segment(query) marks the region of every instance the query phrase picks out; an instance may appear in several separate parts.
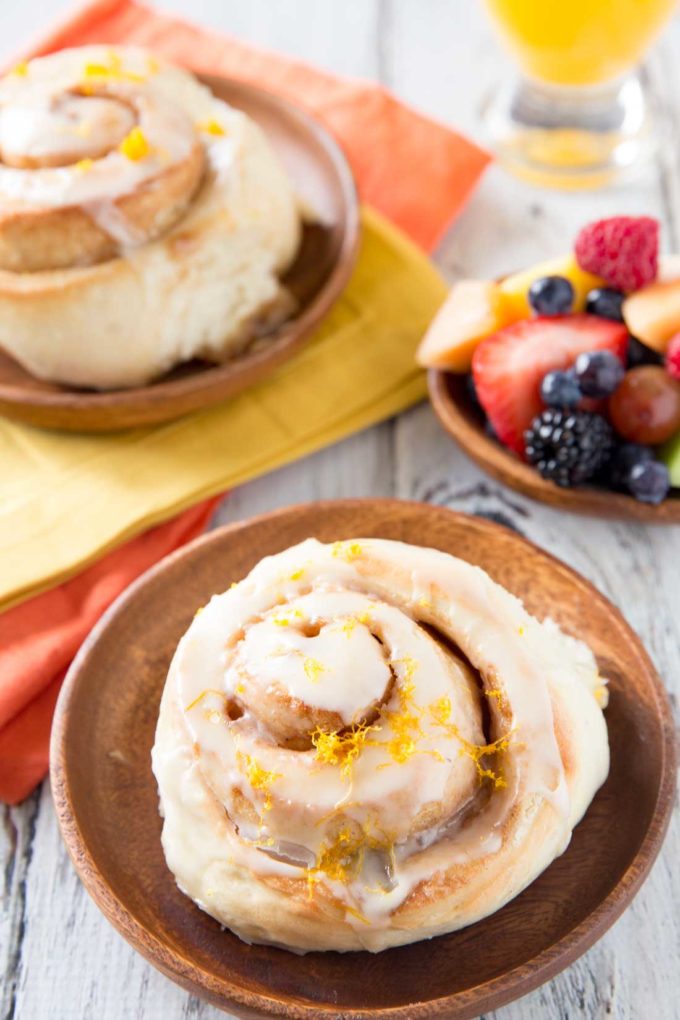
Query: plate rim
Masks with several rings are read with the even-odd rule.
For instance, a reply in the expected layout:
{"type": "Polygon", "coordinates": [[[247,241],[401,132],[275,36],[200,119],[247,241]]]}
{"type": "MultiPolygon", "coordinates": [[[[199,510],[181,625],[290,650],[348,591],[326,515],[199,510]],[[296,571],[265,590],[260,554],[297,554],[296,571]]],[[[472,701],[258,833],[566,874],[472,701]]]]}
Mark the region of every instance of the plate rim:
{"type": "Polygon", "coordinates": [[[102,876],[82,834],[63,763],[69,701],[82,667],[105,629],[146,584],[164,573],[166,569],[205,545],[218,544],[227,536],[263,522],[285,518],[301,509],[315,508],[319,513],[341,507],[349,510],[361,507],[387,512],[407,505],[416,511],[458,518],[459,522],[472,520],[483,530],[508,532],[514,541],[547,560],[553,569],[567,575],[610,612],[617,628],[632,642],[648,674],[662,735],[660,778],[648,826],[637,852],[615,886],[579,924],[533,957],[479,985],[439,998],[397,1006],[363,1009],[343,1006],[342,1017],[351,1020],[472,1020],[482,1013],[517,1000],[556,976],[589,949],[616,922],[642,886],[657,858],[673,812],[678,750],[674,722],[666,689],[643,643],[618,608],[592,582],[536,543],[494,522],[445,507],[410,500],[372,497],[310,501],[285,506],[215,528],[160,560],[125,589],[108,608],[82,644],[67,673],[56,706],[50,741],[50,782],[59,829],[79,879],[109,922],[144,958],[174,982],[223,1009],[261,1010],[251,1014],[297,1020],[333,1020],[339,1013],[337,1007],[299,1002],[287,1003],[214,976],[177,951],[170,952],[157,936],[131,915],[102,876]]]}
{"type": "Polygon", "coordinates": [[[60,423],[49,424],[46,419],[42,427],[66,429],[70,431],[110,431],[175,420],[186,414],[232,398],[269,374],[265,371],[251,383],[236,387],[232,392],[187,410],[121,425],[114,423],[98,426],[86,423],[86,417],[106,412],[112,397],[124,400],[120,414],[139,414],[144,405],[163,406],[168,399],[181,399],[188,379],[192,381],[190,391],[204,395],[251,368],[257,371],[264,360],[272,372],[301,348],[346,288],[357,261],[361,238],[360,202],[357,183],[345,151],[326,125],[308,108],[259,85],[235,77],[191,71],[195,77],[210,88],[221,85],[248,93],[269,107],[284,111],[289,121],[303,126],[308,135],[312,135],[327,155],[336,175],[346,212],[342,222],[343,234],[336,258],[323,288],[301,310],[300,314],[284,322],[272,344],[241,355],[232,361],[211,364],[196,375],[168,380],[163,377],[141,386],[115,390],[101,391],[64,386],[55,390],[28,390],[0,381],[0,413],[12,420],[41,425],[37,417],[60,415],[60,423]]]}
{"type": "Polygon", "coordinates": [[[432,368],[427,373],[429,401],[441,426],[471,460],[475,462],[485,473],[525,496],[560,510],[598,518],[664,525],[680,524],[680,496],[671,496],[657,506],[637,501],[631,496],[623,493],[592,488],[576,488],[563,489],[540,477],[537,472],[488,436],[481,427],[472,424],[462,408],[472,411],[470,400],[457,400],[451,395],[449,379],[463,380],[465,375],[432,368]]]}

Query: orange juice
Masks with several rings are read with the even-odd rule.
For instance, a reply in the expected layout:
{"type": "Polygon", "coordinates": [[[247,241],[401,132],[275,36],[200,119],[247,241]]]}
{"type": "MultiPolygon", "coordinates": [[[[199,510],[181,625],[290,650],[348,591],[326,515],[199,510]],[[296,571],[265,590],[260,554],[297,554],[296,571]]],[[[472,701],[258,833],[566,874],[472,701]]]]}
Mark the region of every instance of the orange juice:
{"type": "Polygon", "coordinates": [[[488,8],[525,73],[540,81],[562,85],[593,85],[619,77],[638,62],[675,7],[676,0],[486,0],[488,8]]]}

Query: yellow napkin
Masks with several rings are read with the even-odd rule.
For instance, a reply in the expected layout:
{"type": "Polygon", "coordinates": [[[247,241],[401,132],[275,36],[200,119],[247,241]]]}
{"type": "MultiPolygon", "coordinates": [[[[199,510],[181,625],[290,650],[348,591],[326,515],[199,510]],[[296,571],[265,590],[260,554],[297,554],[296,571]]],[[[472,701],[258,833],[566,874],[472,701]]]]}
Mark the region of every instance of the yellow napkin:
{"type": "Polygon", "coordinates": [[[266,380],[229,402],[162,426],[105,436],[53,433],[0,420],[0,609],[4,609],[74,574],[117,544],[209,496],[278,467],[399,412],[425,394],[425,379],[414,363],[414,351],[425,328],[446,294],[446,285],[426,256],[375,211],[363,208],[363,240],[356,268],[346,290],[308,346],[266,380]]]}

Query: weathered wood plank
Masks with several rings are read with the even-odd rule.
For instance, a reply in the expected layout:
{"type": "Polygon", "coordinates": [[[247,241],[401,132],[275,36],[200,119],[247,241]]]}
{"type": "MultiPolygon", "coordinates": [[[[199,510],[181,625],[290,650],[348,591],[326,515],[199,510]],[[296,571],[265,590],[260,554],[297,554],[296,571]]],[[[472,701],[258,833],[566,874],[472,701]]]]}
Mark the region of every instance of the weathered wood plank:
{"type": "Polygon", "coordinates": [[[0,804],[0,865],[2,881],[0,900],[0,1013],[5,1020],[13,1020],[17,1015],[16,1008],[18,980],[24,964],[24,944],[28,915],[28,875],[34,852],[34,839],[40,804],[40,794],[37,792],[20,807],[12,808],[0,804]]]}

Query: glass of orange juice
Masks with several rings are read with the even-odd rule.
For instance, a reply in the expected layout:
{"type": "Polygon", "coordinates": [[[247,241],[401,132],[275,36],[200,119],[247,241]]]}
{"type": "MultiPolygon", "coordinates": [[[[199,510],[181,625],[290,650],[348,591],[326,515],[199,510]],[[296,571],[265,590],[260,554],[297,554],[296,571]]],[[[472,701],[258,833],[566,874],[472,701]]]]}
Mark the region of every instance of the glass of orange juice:
{"type": "Polygon", "coordinates": [[[559,186],[600,185],[634,166],[655,148],[653,115],[636,67],[674,10],[677,0],[485,0],[491,19],[523,72],[519,80],[504,88],[492,99],[486,110],[487,123],[503,158],[510,167],[538,182],[559,186]]]}

